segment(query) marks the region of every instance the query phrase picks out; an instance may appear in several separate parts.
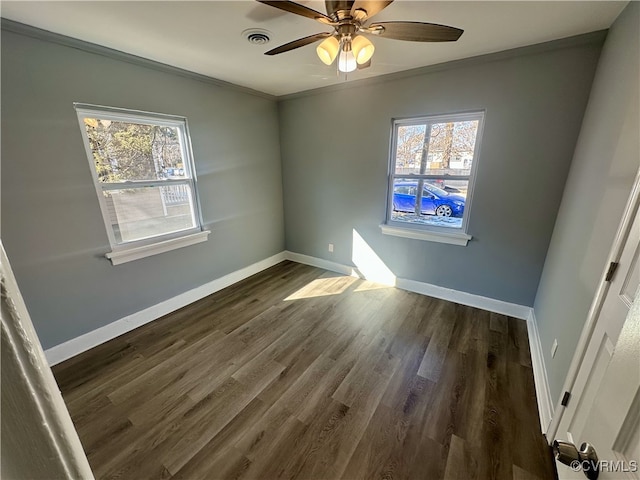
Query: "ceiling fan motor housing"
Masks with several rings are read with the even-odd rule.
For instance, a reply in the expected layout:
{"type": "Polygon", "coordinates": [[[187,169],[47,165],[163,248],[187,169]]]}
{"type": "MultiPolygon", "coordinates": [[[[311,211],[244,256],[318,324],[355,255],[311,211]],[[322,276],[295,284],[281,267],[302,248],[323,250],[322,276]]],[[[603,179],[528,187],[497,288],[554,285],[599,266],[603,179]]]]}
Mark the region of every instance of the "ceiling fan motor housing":
{"type": "Polygon", "coordinates": [[[357,32],[358,28],[354,23],[343,23],[336,27],[336,30],[340,37],[347,37],[352,36],[357,32]]]}

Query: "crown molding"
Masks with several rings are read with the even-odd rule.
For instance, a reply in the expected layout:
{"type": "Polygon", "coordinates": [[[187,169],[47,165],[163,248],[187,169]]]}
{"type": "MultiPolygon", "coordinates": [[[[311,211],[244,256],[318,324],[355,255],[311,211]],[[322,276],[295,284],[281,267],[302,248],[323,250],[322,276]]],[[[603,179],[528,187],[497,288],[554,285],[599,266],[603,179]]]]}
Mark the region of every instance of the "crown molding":
{"type": "Polygon", "coordinates": [[[369,78],[336,84],[284,95],[277,97],[278,102],[354,88],[361,88],[411,77],[460,68],[529,55],[533,55],[555,50],[590,45],[603,45],[607,34],[608,30],[601,30],[551,41],[515,48],[502,51],[465,58],[387,74],[369,78]]]}
{"type": "Polygon", "coordinates": [[[276,96],[187,70],[106,47],[42,29],[4,18],[0,21],[2,30],[54,43],[141,66],[163,72],[173,74],[270,100],[283,101],[353,88],[359,88],[432,73],[518,57],[537,54],[555,50],[588,45],[602,45],[605,40],[608,30],[601,30],[551,41],[511,49],[417,68],[308,90],[284,95],[276,96]]]}
{"type": "Polygon", "coordinates": [[[121,51],[42,29],[8,19],[1,18],[1,30],[53,43],[118,60],[162,72],[176,75],[224,88],[270,100],[275,101],[277,97],[260,91],[245,87],[170,65],[127,53],[121,51]]]}

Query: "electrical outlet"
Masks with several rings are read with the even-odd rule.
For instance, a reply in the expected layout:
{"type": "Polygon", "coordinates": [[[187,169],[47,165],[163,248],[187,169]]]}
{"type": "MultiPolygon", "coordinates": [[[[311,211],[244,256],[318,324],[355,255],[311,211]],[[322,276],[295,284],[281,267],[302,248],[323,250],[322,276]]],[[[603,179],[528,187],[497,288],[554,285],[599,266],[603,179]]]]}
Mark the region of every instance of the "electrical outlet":
{"type": "Polygon", "coordinates": [[[334,245],[331,243],[329,243],[328,246],[328,250],[329,252],[333,252],[334,250],[334,245]]]}
{"type": "Polygon", "coordinates": [[[554,339],[551,349],[551,357],[554,358],[558,347],[558,343],[557,339],[554,339]]]}

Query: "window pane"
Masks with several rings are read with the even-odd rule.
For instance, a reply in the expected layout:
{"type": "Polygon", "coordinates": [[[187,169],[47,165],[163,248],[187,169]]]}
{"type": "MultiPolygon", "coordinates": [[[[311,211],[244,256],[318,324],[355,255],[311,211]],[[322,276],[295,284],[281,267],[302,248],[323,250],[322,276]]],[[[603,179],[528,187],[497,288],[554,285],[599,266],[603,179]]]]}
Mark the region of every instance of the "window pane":
{"type": "Polygon", "coordinates": [[[396,166],[395,170],[397,175],[419,174],[424,146],[424,142],[426,129],[426,125],[409,125],[407,126],[399,126],[397,132],[397,136],[395,162],[396,166]]]}
{"type": "Polygon", "coordinates": [[[408,178],[404,179],[394,179],[394,186],[393,190],[391,220],[406,223],[454,228],[461,228],[465,205],[468,186],[468,180],[424,180],[422,185],[423,191],[421,202],[420,214],[416,215],[417,192],[420,186],[420,181],[413,179],[408,178]]]}
{"type": "Polygon", "coordinates": [[[474,152],[479,120],[454,122],[434,123],[429,129],[427,125],[398,126],[395,159],[395,173],[399,175],[416,174],[439,175],[470,175],[474,152]],[[427,131],[431,132],[426,140],[428,144],[425,151],[425,136],[427,131]],[[426,158],[422,155],[426,151],[428,152],[426,158]]]}
{"type": "Polygon", "coordinates": [[[105,183],[168,178],[186,178],[183,160],[179,128],[147,124],[115,121],[96,118],[85,118],[84,122],[99,181],[105,183]]]}
{"type": "Polygon", "coordinates": [[[474,152],[478,125],[478,120],[470,121],[439,123],[432,124],[430,135],[425,173],[439,175],[470,175],[474,152]]]}
{"type": "Polygon", "coordinates": [[[117,243],[123,243],[171,233],[196,227],[190,185],[182,184],[157,187],[135,188],[104,191],[109,217],[117,243]]]}

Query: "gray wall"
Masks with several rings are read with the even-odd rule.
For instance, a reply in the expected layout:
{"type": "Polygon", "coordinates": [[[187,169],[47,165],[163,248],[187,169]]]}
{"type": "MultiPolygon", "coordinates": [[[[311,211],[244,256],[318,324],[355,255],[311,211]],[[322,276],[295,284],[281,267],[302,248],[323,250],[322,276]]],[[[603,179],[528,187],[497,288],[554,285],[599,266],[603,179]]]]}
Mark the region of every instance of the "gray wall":
{"type": "Polygon", "coordinates": [[[51,347],[284,250],[280,151],[279,153],[277,108],[275,100],[157,70],[3,30],[1,55],[2,65],[2,239],[44,349],[51,347]],[[113,267],[104,255],[110,248],[72,102],[82,102],[187,116],[189,121],[205,227],[213,230],[207,242],[113,267]]]}
{"type": "Polygon", "coordinates": [[[610,29],[602,53],[570,171],[534,306],[552,395],[555,401],[560,397],[562,386],[581,331],[604,268],[636,172],[640,165],[639,79],[640,75],[640,4],[632,1],[610,29]],[[558,339],[558,349],[555,358],[551,359],[550,350],[554,338],[558,339]]]}
{"type": "Polygon", "coordinates": [[[528,306],[532,306],[601,48],[603,35],[592,35],[422,70],[404,78],[347,84],[344,88],[330,88],[284,99],[279,108],[283,173],[286,249],[346,264],[352,264],[352,230],[356,230],[396,276],[528,306]],[[469,227],[473,240],[465,247],[382,235],[378,226],[385,218],[391,118],[486,109],[484,132],[469,227]],[[335,243],[335,253],[327,253],[327,243],[335,243]]]}

